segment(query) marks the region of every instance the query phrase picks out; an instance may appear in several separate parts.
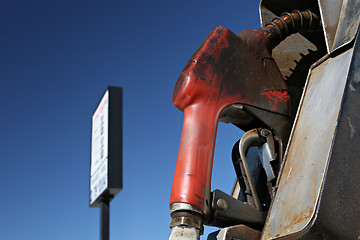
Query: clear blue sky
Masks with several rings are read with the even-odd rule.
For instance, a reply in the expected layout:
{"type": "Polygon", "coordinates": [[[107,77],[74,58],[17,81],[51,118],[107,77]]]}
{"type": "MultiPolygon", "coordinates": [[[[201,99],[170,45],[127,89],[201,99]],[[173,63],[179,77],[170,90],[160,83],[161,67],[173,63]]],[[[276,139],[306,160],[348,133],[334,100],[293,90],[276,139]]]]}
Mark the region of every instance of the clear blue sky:
{"type": "MultiPolygon", "coordinates": [[[[258,1],[231,0],[187,1],[54,1],[44,0],[24,1],[12,0],[1,3],[0,72],[1,85],[0,92],[0,162],[0,204],[1,208],[0,227],[0,240],[60,240],[99,239],[99,209],[89,207],[89,183],[91,116],[106,87],[110,85],[123,87],[124,91],[124,155],[124,188],[111,203],[111,239],[167,239],[170,231],[168,227],[170,221],[168,204],[181,130],[183,114],[172,105],[171,98],[175,83],[183,67],[206,36],[216,26],[221,25],[237,33],[245,29],[257,29],[259,25],[258,1]]],[[[233,145],[242,133],[231,125],[220,124],[214,163],[213,187],[229,192],[236,176],[232,168],[230,154],[233,145]]]]}

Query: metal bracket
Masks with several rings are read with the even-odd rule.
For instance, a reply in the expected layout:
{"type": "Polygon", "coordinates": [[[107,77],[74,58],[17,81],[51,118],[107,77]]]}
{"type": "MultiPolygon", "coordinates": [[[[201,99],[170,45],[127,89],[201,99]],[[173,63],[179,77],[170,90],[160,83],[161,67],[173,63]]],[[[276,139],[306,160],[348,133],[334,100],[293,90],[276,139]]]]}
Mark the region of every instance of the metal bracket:
{"type": "Polygon", "coordinates": [[[225,193],[217,189],[212,192],[212,221],[209,225],[220,227],[225,227],[240,224],[245,224],[257,228],[262,227],[264,223],[266,218],[267,212],[261,212],[245,203],[238,200],[225,193]]]}

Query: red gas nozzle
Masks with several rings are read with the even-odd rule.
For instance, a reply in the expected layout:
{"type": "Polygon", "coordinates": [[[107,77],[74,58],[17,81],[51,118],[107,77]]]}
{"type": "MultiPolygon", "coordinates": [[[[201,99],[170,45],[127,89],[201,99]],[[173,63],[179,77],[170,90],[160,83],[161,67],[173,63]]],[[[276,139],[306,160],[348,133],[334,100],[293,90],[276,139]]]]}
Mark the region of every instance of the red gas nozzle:
{"type": "Polygon", "coordinates": [[[271,57],[271,48],[267,37],[261,31],[245,31],[238,35],[223,27],[216,27],[208,36],[187,64],[176,83],[173,95],[173,104],[185,114],[171,196],[170,203],[184,203],[189,204],[201,210],[207,221],[209,216],[210,192],[212,165],[217,126],[220,114],[227,106],[238,103],[288,116],[289,106],[289,100],[285,83],[275,62],[271,57]]]}

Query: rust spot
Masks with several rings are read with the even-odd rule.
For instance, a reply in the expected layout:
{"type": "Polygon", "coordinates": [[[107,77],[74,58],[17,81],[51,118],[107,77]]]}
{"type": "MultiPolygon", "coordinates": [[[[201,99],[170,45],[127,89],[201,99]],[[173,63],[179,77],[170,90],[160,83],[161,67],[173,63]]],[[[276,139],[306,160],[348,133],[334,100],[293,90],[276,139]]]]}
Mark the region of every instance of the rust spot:
{"type": "Polygon", "coordinates": [[[293,219],[289,219],[290,221],[290,223],[285,224],[281,223],[280,225],[280,229],[286,229],[293,225],[302,224],[303,224],[311,219],[313,212],[313,208],[308,208],[306,209],[300,213],[295,217],[293,219]]]}

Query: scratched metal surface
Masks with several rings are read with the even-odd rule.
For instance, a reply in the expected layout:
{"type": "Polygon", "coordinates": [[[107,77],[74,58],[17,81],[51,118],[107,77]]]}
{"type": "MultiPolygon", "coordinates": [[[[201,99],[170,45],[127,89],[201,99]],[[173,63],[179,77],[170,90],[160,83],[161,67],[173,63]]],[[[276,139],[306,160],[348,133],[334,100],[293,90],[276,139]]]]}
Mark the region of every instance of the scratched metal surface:
{"type": "Polygon", "coordinates": [[[329,53],[330,53],[352,41],[355,38],[360,21],[359,15],[360,9],[360,0],[319,0],[320,11],[322,18],[322,22],[325,34],[327,48],[329,53]]]}
{"type": "Polygon", "coordinates": [[[348,70],[353,51],[352,49],[334,58],[330,58],[315,68],[310,75],[305,89],[305,93],[301,103],[301,107],[291,137],[290,144],[285,155],[286,162],[281,177],[278,190],[271,209],[270,214],[265,225],[261,239],[276,239],[280,237],[295,236],[309,227],[315,215],[318,201],[321,191],[328,162],[329,154],[331,150],[333,137],[335,131],[348,70]]]}

